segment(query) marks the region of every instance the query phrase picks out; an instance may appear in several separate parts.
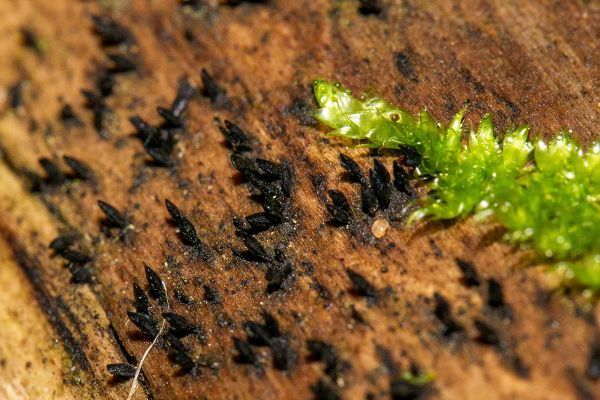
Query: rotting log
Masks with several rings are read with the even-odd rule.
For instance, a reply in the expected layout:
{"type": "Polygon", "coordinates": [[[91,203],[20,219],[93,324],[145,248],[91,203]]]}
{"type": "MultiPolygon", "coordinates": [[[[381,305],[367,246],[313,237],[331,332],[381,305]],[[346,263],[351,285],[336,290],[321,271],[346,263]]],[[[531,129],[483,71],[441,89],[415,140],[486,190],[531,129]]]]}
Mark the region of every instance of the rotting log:
{"type": "MultiPolygon", "coordinates": [[[[390,171],[393,160],[407,161],[398,152],[372,153],[325,141],[309,113],[316,106],[309,88],[314,77],[337,79],[355,90],[373,90],[414,112],[425,106],[436,118],[448,121],[467,99],[471,104],[467,122],[473,123],[490,111],[499,127],[528,122],[540,136],[570,128],[584,144],[594,139],[600,125],[600,3],[596,1],[467,1],[463,2],[369,1],[263,2],[85,1],[0,0],[0,109],[0,281],[5,289],[0,294],[0,398],[126,398],[131,381],[118,381],[105,370],[108,363],[136,363],[151,341],[134,326],[126,312],[134,310],[133,281],[147,291],[144,263],[164,280],[171,310],[204,332],[180,339],[195,364],[190,372],[175,365],[168,340],[159,341],[146,360],[136,398],[282,399],[333,398],[389,398],[402,387],[399,377],[413,365],[436,376],[423,395],[447,399],[515,398],[532,399],[594,398],[600,387],[590,370],[590,358],[598,341],[598,307],[580,303],[548,278],[543,265],[533,265],[529,255],[502,242],[497,227],[467,222],[406,226],[403,211],[407,200],[395,191],[390,208],[372,217],[361,212],[359,187],[349,182],[339,161],[340,152],[351,156],[366,171],[377,157],[390,171]],[[251,137],[245,157],[289,162],[292,173],[291,196],[281,223],[253,236],[263,248],[239,231],[246,216],[262,211],[256,190],[231,164],[231,151],[218,127],[229,119],[251,137]],[[184,113],[184,126],[167,156],[146,142],[146,151],[129,119],[137,115],[154,127],[164,122],[155,109],[171,107],[182,77],[197,89],[184,113]],[[328,223],[329,190],[340,190],[350,202],[353,214],[348,228],[328,223]],[[280,332],[259,343],[249,337],[249,320],[262,324],[265,312],[277,319],[280,332]],[[56,236],[77,233],[70,264],[48,245],[56,236]],[[126,29],[117,38],[99,35],[92,16],[106,16],[126,29]],[[370,233],[375,218],[390,220],[391,227],[380,240],[370,233]],[[164,205],[168,198],[195,227],[196,237],[164,205]],[[82,161],[93,173],[93,179],[67,164],[63,155],[82,161]],[[336,349],[319,361],[312,340],[320,340],[336,349]],[[118,214],[102,212],[98,199],[114,206],[118,214]],[[472,266],[478,276],[465,280],[462,274],[472,266]],[[488,292],[499,283],[503,301],[488,292]],[[72,262],[79,254],[91,257],[90,262],[72,262]]],[[[165,308],[151,299],[151,309],[157,319],[165,308]]]]}

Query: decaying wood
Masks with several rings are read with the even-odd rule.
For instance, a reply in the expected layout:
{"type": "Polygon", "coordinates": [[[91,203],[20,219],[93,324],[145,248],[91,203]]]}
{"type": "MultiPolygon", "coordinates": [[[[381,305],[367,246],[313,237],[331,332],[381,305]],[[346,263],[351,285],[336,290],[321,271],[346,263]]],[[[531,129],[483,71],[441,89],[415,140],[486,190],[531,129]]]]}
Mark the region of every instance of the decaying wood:
{"type": "MultiPolygon", "coordinates": [[[[596,1],[467,1],[463,2],[371,1],[282,1],[230,4],[214,2],[0,0],[0,214],[0,398],[126,398],[131,382],[115,380],[105,369],[110,362],[135,364],[152,340],[133,325],[126,312],[135,310],[133,281],[147,291],[145,263],[164,280],[172,311],[202,330],[181,339],[196,366],[185,372],[168,357],[169,341],[160,339],[146,361],[136,398],[173,399],[292,399],[327,398],[323,386],[346,399],[391,398],[392,383],[413,365],[436,376],[425,395],[442,399],[592,399],[600,387],[587,373],[591,349],[598,339],[597,307],[579,303],[574,295],[562,292],[530,255],[501,242],[502,232],[493,226],[471,222],[405,225],[406,197],[395,191],[390,208],[372,218],[361,211],[359,187],[347,180],[338,155],[349,154],[366,171],[377,157],[390,171],[399,153],[369,153],[324,140],[309,113],[315,106],[309,86],[313,78],[338,79],[357,91],[377,89],[384,97],[415,112],[424,105],[438,118],[446,121],[469,99],[469,123],[491,111],[500,127],[527,122],[542,136],[566,127],[585,143],[596,137],[600,123],[600,4],[596,1]],[[288,162],[293,172],[290,206],[281,225],[253,235],[264,249],[236,231],[235,220],[262,211],[255,192],[230,162],[232,150],[217,127],[227,119],[252,136],[249,157],[288,162]],[[136,114],[155,127],[162,122],[156,107],[170,108],[182,76],[198,89],[184,114],[186,125],[167,168],[150,159],[129,120],[136,114]],[[135,61],[136,70],[116,74],[113,92],[104,98],[106,110],[88,106],[81,90],[95,91],[96,80],[116,63],[109,56],[118,52],[135,61]],[[58,235],[77,232],[72,249],[93,259],[84,266],[94,277],[79,283],[63,258],[48,246],[58,235]],[[102,47],[92,16],[109,16],[133,34],[118,46],[102,47]],[[340,190],[350,202],[353,215],[347,228],[328,223],[329,190],[340,190]],[[93,180],[65,179],[42,170],[39,160],[46,157],[65,174],[73,174],[63,155],[84,162],[94,174],[93,180]],[[278,320],[280,335],[271,335],[261,347],[248,341],[249,320],[262,324],[265,311],[278,320]],[[310,340],[319,340],[335,347],[335,361],[311,358],[310,340]],[[384,238],[374,239],[370,228],[376,218],[389,218],[391,225],[384,238]],[[281,285],[268,286],[269,269],[284,264],[288,268],[281,285]],[[195,227],[197,239],[164,204],[168,198],[195,227]],[[97,200],[113,205],[117,213],[107,220],[97,200]],[[504,301],[488,294],[498,281],[504,301]],[[94,113],[103,117],[102,133],[94,125],[94,113]],[[59,116],[67,103],[76,117],[59,116]],[[477,275],[464,280],[472,265],[477,275]]],[[[150,309],[159,319],[161,306],[151,298],[150,309]]]]}

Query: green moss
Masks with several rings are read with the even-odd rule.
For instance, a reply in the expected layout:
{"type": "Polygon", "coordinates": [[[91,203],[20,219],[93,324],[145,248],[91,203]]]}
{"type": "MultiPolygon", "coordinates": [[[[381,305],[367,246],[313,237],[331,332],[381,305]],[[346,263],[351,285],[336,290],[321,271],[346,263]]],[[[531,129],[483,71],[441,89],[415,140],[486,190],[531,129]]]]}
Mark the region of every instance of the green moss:
{"type": "Polygon", "coordinates": [[[315,112],[315,118],[332,129],[329,135],[354,140],[358,146],[396,149],[407,146],[419,152],[423,159],[415,172],[419,176],[432,176],[429,195],[421,201],[421,207],[408,220],[413,221],[421,218],[452,219],[474,214],[480,219],[490,217],[506,227],[511,241],[533,249],[543,262],[549,263],[562,270],[572,283],[600,292],[600,143],[592,144],[586,152],[564,132],[559,133],[548,143],[540,141],[533,143],[528,139],[529,127],[525,125],[509,129],[500,140],[494,131],[490,115],[484,117],[476,131],[469,132],[467,143],[463,144],[462,118],[466,110],[461,110],[447,126],[437,122],[424,110],[414,117],[407,112],[379,98],[355,99],[349,90],[339,84],[319,80],[314,82],[314,94],[321,108],[315,112]]]}

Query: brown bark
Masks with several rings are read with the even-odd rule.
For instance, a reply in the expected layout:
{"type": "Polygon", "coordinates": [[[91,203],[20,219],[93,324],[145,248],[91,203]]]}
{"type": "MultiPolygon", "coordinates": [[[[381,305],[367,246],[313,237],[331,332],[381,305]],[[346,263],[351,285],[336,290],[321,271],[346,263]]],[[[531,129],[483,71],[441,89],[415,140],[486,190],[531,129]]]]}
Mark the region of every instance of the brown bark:
{"type": "MultiPolygon", "coordinates": [[[[129,320],[126,311],[134,309],[132,283],[137,280],[145,289],[144,262],[164,278],[172,310],[205,329],[206,344],[191,335],[182,340],[195,360],[213,359],[218,368],[197,367],[194,373],[182,374],[167,356],[165,343],[155,346],[145,364],[143,384],[135,398],[177,399],[307,399],[314,395],[310,388],[321,378],[346,399],[390,398],[390,382],[413,363],[437,376],[428,395],[442,399],[558,399],[595,398],[599,384],[585,376],[591,346],[598,337],[597,306],[580,307],[573,296],[556,290],[543,265],[533,265],[529,255],[502,242],[497,227],[466,222],[407,225],[400,214],[407,201],[395,192],[390,210],[377,214],[392,221],[385,237],[376,240],[369,231],[374,220],[361,212],[359,188],[346,180],[338,160],[340,152],[350,155],[367,171],[376,155],[325,141],[308,114],[315,106],[309,87],[313,78],[337,79],[357,91],[375,89],[384,97],[415,112],[424,106],[440,120],[448,121],[466,99],[472,103],[467,120],[471,124],[490,111],[501,130],[513,123],[531,123],[535,132],[546,136],[564,127],[585,143],[595,139],[600,125],[600,3],[596,1],[487,1],[443,2],[383,1],[369,14],[354,1],[275,1],[265,4],[228,5],[207,2],[197,9],[170,1],[0,1],[0,86],[3,91],[0,120],[0,281],[5,289],[0,292],[0,398],[126,398],[130,383],[116,382],[106,371],[106,364],[138,359],[150,342],[129,320]],[[255,236],[271,256],[281,248],[294,267],[281,289],[268,293],[265,272],[274,262],[249,261],[239,254],[245,247],[236,235],[233,220],[262,210],[248,186],[229,161],[231,153],[214,119],[233,121],[255,138],[253,155],[274,161],[289,160],[294,175],[288,221],[255,236]],[[228,97],[195,96],[186,112],[186,129],[173,150],[175,165],[167,169],[152,164],[128,119],[137,114],[155,126],[161,122],[155,107],[169,107],[184,74],[202,92],[200,68],[206,69],[228,97]],[[114,92],[106,97],[105,138],[98,134],[81,89],[92,89],[113,51],[139,58],[137,71],[117,75],[114,92]],[[288,343],[252,348],[258,355],[257,366],[237,363],[233,337],[246,340],[245,321],[260,321],[264,310],[275,316],[288,343]],[[74,248],[92,256],[93,284],[74,284],[64,260],[47,247],[61,233],[73,231],[82,234],[74,248]],[[60,185],[43,182],[40,190],[32,191],[32,173],[46,177],[37,160],[50,158],[65,172],[64,154],[85,162],[94,172],[97,184],[72,180],[60,185]],[[168,198],[189,218],[214,257],[208,263],[182,241],[163,203],[168,198]],[[109,15],[133,33],[135,44],[104,49],[92,28],[92,15],[109,15]],[[328,189],[339,189],[349,198],[355,216],[349,228],[327,224],[328,189]],[[334,346],[343,369],[335,380],[324,371],[324,363],[310,360],[306,340],[320,339],[334,346]],[[107,229],[97,200],[105,200],[124,213],[132,225],[121,239],[117,228],[107,229]],[[462,330],[446,338],[435,312],[435,292],[444,296],[462,330]],[[377,289],[377,302],[353,290],[345,268],[358,272],[377,289]],[[476,318],[495,329],[501,344],[488,346],[477,340],[476,318]],[[455,258],[474,263],[481,285],[465,286],[455,258]],[[487,306],[489,277],[501,283],[506,307],[487,306]],[[285,372],[274,367],[273,354],[290,347],[297,360],[285,372]],[[64,104],[70,104],[84,125],[71,126],[58,117],[64,104]],[[21,82],[22,103],[15,108],[10,105],[16,82],[21,82]],[[219,293],[219,302],[206,301],[206,286],[219,293]],[[176,291],[190,297],[189,305],[177,299],[176,291]],[[24,46],[27,31],[34,41],[24,46]],[[385,364],[386,351],[395,362],[385,364]]],[[[398,153],[384,153],[380,158],[389,170],[398,153]]]]}

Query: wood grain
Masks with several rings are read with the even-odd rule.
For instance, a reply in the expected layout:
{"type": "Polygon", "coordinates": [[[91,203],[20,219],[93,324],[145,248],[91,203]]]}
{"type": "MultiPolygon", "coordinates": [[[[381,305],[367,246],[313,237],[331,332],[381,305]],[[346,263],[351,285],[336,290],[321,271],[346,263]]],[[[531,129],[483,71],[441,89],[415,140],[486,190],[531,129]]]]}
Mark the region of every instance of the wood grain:
{"type": "Polygon", "coordinates": [[[372,90],[414,112],[425,106],[437,118],[447,121],[467,99],[471,105],[467,120],[472,125],[490,111],[501,131],[513,123],[530,123],[536,135],[547,136],[564,127],[585,143],[597,139],[600,123],[600,3],[596,1],[381,1],[379,14],[362,15],[357,1],[278,1],[234,6],[207,0],[198,9],[169,0],[85,1],[0,0],[0,283],[8,289],[0,294],[0,394],[6,398],[125,398],[130,384],[112,380],[105,364],[138,360],[148,344],[125,314],[133,308],[132,282],[145,286],[144,262],[165,280],[172,309],[206,330],[206,345],[191,337],[183,339],[194,359],[210,358],[217,368],[199,367],[196,374],[181,374],[167,356],[164,343],[153,349],[144,367],[144,381],[136,396],[158,399],[307,399],[315,396],[310,387],[323,378],[345,399],[390,398],[390,381],[413,364],[436,376],[428,396],[441,399],[594,399],[600,385],[585,376],[591,346],[598,338],[597,306],[579,303],[577,296],[557,290],[557,283],[529,255],[502,242],[499,228],[470,221],[406,226],[401,212],[407,201],[395,193],[390,210],[377,214],[392,224],[385,237],[376,240],[369,231],[374,219],[360,212],[360,189],[346,180],[339,162],[340,151],[351,156],[366,170],[377,156],[391,170],[392,161],[403,158],[397,153],[375,154],[326,141],[308,113],[315,107],[309,84],[317,77],[340,80],[356,91],[372,90]],[[236,235],[233,220],[262,210],[230,161],[231,154],[214,119],[234,121],[257,140],[253,155],[275,161],[289,159],[294,174],[289,221],[256,236],[270,254],[281,248],[295,267],[284,289],[266,294],[265,263],[251,262],[237,256],[245,247],[236,235]],[[128,119],[137,114],[153,125],[161,123],[155,107],[169,107],[183,75],[202,91],[199,69],[204,68],[227,93],[228,101],[219,103],[198,94],[186,112],[187,129],[174,149],[175,168],[162,168],[151,164],[128,119]],[[114,93],[108,96],[107,138],[98,135],[80,89],[91,89],[110,52],[119,50],[102,48],[92,28],[92,15],[109,15],[133,32],[135,43],[128,51],[141,59],[135,72],[117,75],[114,93]],[[275,316],[297,360],[286,372],[274,368],[272,348],[255,346],[260,366],[236,364],[233,337],[245,339],[244,321],[260,321],[263,310],[275,316]],[[97,186],[78,180],[32,192],[32,174],[45,176],[37,160],[49,157],[65,171],[64,154],[86,162],[96,175],[97,186]],[[93,284],[72,284],[65,262],[47,247],[52,239],[69,230],[82,234],[77,249],[92,255],[93,284]],[[163,203],[170,198],[189,218],[214,255],[211,262],[203,261],[181,241],[163,203]],[[346,368],[334,381],[325,373],[323,363],[310,361],[306,341],[317,338],[333,345],[346,368]],[[327,223],[328,189],[342,190],[351,202],[355,218],[350,227],[340,228],[327,223]],[[105,200],[127,215],[132,225],[126,241],[102,228],[104,218],[96,200],[105,200]],[[447,338],[435,313],[434,293],[442,294],[464,331],[447,338]],[[378,303],[354,294],[345,268],[361,273],[378,291],[378,303]],[[478,342],[474,319],[481,319],[497,331],[501,344],[492,347],[478,342]],[[464,286],[455,258],[473,262],[482,282],[478,287],[464,286]],[[493,308],[486,304],[489,277],[501,283],[507,307],[493,308]],[[83,126],[68,126],[58,117],[64,104],[70,104],[83,126]],[[9,87],[22,82],[22,104],[11,108],[9,87]],[[36,35],[38,50],[23,45],[23,27],[36,35]],[[218,291],[221,302],[206,301],[205,286],[218,291]],[[176,289],[192,299],[187,305],[175,298],[176,289]],[[386,364],[382,356],[387,351],[395,362],[386,364]]]}

